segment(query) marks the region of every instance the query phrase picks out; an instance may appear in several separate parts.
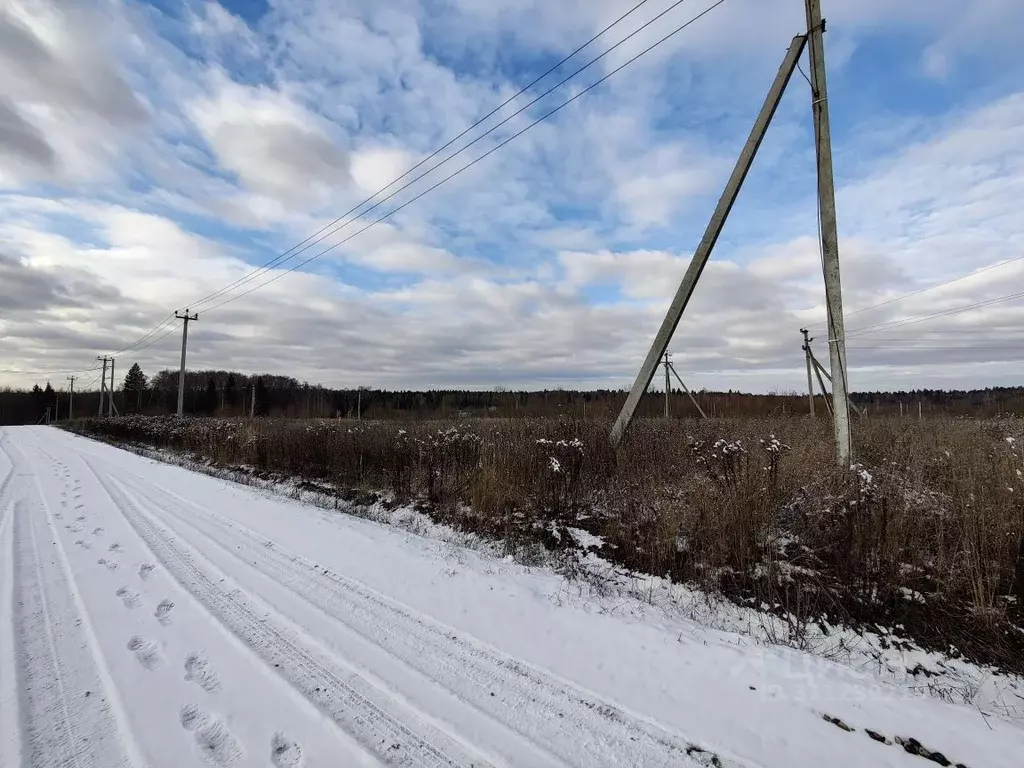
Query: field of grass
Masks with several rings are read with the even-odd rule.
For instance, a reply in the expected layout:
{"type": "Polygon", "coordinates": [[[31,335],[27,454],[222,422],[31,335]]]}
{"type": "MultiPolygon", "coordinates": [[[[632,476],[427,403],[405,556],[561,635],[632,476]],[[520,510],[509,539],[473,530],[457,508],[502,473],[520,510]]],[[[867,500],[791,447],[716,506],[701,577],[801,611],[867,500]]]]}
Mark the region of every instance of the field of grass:
{"type": "Polygon", "coordinates": [[[850,472],[836,469],[830,423],[799,417],[762,419],[640,420],[618,451],[609,446],[607,420],[497,419],[409,423],[330,420],[236,420],[130,416],[76,421],[71,429],[103,439],[171,450],[218,466],[238,468],[265,477],[303,480],[350,500],[416,505],[437,521],[499,541],[510,554],[527,559],[540,548],[558,553],[568,572],[585,557],[578,529],[601,537],[600,556],[632,570],[692,584],[783,616],[797,628],[807,623],[892,626],[925,646],[1024,674],[1024,421],[939,417],[928,419],[873,418],[855,423],[856,466],[850,472]]]}

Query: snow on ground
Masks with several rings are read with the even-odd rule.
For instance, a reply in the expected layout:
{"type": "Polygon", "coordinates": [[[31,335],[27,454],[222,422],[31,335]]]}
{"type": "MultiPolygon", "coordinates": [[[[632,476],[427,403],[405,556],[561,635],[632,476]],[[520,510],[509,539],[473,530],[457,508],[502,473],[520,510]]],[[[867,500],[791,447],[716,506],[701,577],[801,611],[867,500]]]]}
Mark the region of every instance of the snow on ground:
{"type": "Polygon", "coordinates": [[[533,569],[426,537],[270,495],[46,428],[0,430],[0,766],[352,766],[390,764],[406,766],[928,766],[894,741],[976,768],[1019,765],[1024,751],[1021,722],[920,695],[877,674],[791,649],[752,644],[747,637],[651,610],[640,600],[623,596],[615,604],[574,594],[574,586],[547,569],[533,569]]]}

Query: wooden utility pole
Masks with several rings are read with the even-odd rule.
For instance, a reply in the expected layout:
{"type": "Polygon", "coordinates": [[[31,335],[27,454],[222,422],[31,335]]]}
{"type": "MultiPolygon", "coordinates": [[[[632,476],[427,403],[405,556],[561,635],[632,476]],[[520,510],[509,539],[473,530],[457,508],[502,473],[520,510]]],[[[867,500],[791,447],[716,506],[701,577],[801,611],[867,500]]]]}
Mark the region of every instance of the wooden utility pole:
{"type": "Polygon", "coordinates": [[[830,126],[823,38],[825,24],[821,17],[820,0],[805,0],[812,95],[812,110],[815,130],[820,228],[820,241],[826,296],[830,366],[833,373],[832,391],[834,427],[837,450],[837,459],[841,467],[848,468],[853,459],[850,419],[844,323],[830,131],[830,126]]]}
{"type": "Polygon", "coordinates": [[[69,395],[68,418],[69,421],[73,419],[73,407],[74,385],[76,378],[75,376],[68,376],[67,378],[70,383],[69,395]]]}
{"type": "Polygon", "coordinates": [[[254,418],[255,402],[256,397],[255,395],[256,391],[255,382],[253,382],[251,386],[251,399],[250,404],[249,415],[250,419],[254,418]]]}
{"type": "Polygon", "coordinates": [[[815,415],[815,398],[812,379],[812,361],[809,343],[814,339],[808,338],[808,329],[800,329],[803,336],[803,346],[802,348],[805,352],[805,358],[809,400],[809,412],[812,419],[815,415]]]}
{"type": "Polygon", "coordinates": [[[183,417],[185,375],[187,342],[187,333],[189,321],[198,321],[198,313],[190,315],[187,308],[184,314],[175,313],[175,318],[183,320],[183,330],[181,356],[179,376],[179,382],[177,408],[177,417],[183,417]]]}
{"type": "Polygon", "coordinates": [[[793,39],[711,218],[640,370],[624,405],[612,429],[610,438],[613,445],[619,445],[634,415],[640,400],[649,385],[720,235],[784,92],[807,42],[807,36],[799,35],[793,39]]]}

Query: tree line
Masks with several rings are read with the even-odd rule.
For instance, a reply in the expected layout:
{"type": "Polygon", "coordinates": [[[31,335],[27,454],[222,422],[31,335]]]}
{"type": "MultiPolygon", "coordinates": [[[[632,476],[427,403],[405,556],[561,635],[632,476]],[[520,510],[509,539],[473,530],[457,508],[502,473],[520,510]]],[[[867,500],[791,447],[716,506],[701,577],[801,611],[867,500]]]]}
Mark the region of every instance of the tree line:
{"type": "MultiPolygon", "coordinates": [[[[621,389],[514,391],[498,388],[487,390],[394,390],[326,388],[283,375],[253,375],[223,370],[186,371],[183,409],[186,415],[231,417],[246,416],[306,418],[440,418],[456,416],[532,417],[565,415],[575,418],[615,417],[627,396],[621,389]]],[[[853,393],[850,399],[870,413],[916,413],[919,404],[929,412],[985,416],[1003,414],[1024,415],[1024,387],[995,387],[978,390],[922,390],[853,393]]],[[[177,412],[178,372],[164,369],[150,377],[135,363],[115,388],[114,399],[118,412],[157,415],[177,412]]],[[[693,394],[708,416],[762,416],[800,414],[808,409],[807,396],[797,393],[753,394],[730,390],[721,392],[703,390],[693,394]]],[[[0,424],[32,424],[44,419],[48,406],[56,419],[68,418],[70,397],[47,382],[28,390],[0,389],[0,424]]],[[[77,416],[96,414],[99,404],[99,391],[75,392],[74,411],[77,416]]],[[[673,390],[670,396],[670,413],[679,416],[696,415],[696,410],[684,392],[673,390]]],[[[663,414],[663,393],[657,393],[642,400],[640,415],[655,416],[663,414]]],[[[821,417],[828,416],[823,399],[819,395],[816,410],[821,417]]]]}

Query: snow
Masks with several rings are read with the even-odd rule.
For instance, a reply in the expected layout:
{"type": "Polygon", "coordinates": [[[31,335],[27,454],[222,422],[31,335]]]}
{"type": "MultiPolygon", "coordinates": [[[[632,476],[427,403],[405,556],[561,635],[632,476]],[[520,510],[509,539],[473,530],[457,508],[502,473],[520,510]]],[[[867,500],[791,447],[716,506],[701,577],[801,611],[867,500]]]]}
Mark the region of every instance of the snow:
{"type": "MultiPolygon", "coordinates": [[[[446,766],[919,766],[929,765],[897,742],[912,743],[974,768],[1016,766],[1024,749],[1024,727],[1012,708],[982,710],[925,695],[889,670],[848,663],[762,642],[773,629],[747,612],[711,604],[702,624],[668,607],[687,593],[661,579],[636,580],[609,599],[546,568],[532,568],[446,540],[317,507],[147,459],[45,427],[0,430],[0,766],[359,766],[363,765],[446,766]]],[[[901,653],[934,668],[941,660],[912,648],[901,653]]],[[[584,563],[591,571],[610,567],[591,552],[584,563]]]]}

